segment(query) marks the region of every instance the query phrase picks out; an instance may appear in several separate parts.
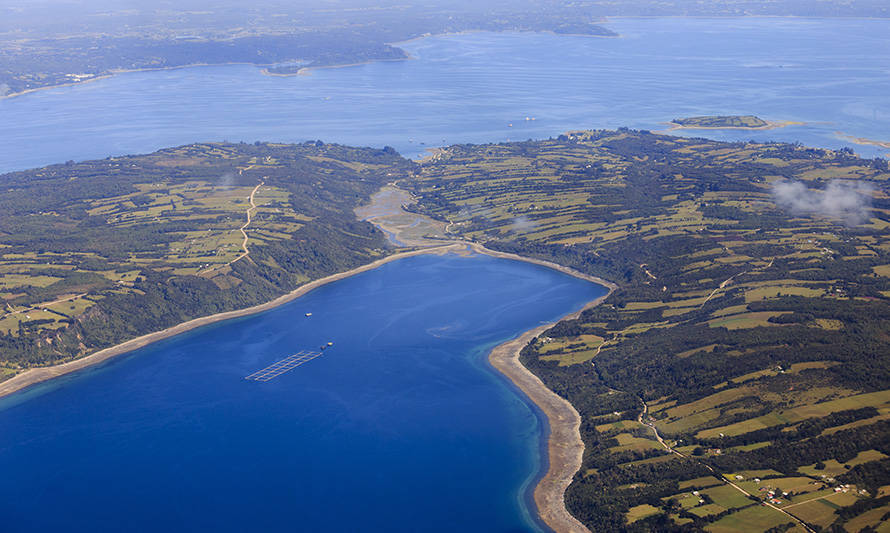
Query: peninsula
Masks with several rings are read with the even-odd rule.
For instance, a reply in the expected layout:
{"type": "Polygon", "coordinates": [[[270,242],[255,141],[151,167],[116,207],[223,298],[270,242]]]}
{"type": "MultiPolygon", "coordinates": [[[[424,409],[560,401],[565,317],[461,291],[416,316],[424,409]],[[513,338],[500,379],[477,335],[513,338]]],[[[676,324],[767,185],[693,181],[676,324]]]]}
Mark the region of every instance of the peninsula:
{"type": "Polygon", "coordinates": [[[572,530],[576,520],[592,530],[704,529],[709,523],[728,531],[746,525],[807,528],[865,523],[887,504],[890,429],[884,411],[890,408],[890,269],[890,213],[887,160],[858,158],[848,150],[832,151],[780,144],[729,143],[624,130],[574,132],[551,140],[447,147],[421,163],[405,160],[391,149],[353,148],[316,142],[300,144],[195,144],[144,155],[58,165],[0,176],[3,228],[9,228],[0,243],[4,313],[0,319],[0,362],[6,379],[38,367],[45,378],[57,373],[52,365],[69,364],[126,342],[139,344],[210,321],[255,311],[249,307],[292,298],[300,286],[398,257],[397,250],[371,221],[424,253],[466,249],[544,262],[616,283],[604,302],[556,324],[542,327],[493,352],[490,360],[541,406],[551,419],[551,471],[535,493],[542,516],[558,516],[558,530],[572,530]],[[389,210],[360,209],[380,190],[389,195],[389,210]],[[568,402],[548,400],[544,385],[568,402]],[[822,512],[822,500],[832,503],[832,512],[822,512]]]}
{"type": "Polygon", "coordinates": [[[763,531],[877,525],[887,501],[883,486],[890,485],[890,429],[884,411],[890,407],[890,269],[890,237],[887,160],[860,160],[848,149],[833,151],[781,144],[729,143],[622,130],[578,132],[543,141],[446,148],[405,183],[419,200],[415,210],[446,222],[452,233],[494,249],[548,260],[614,281],[619,287],[604,303],[537,335],[522,352],[521,362],[578,410],[585,449],[582,465],[564,497],[570,512],[591,530],[628,531],[676,530],[763,531]]]}

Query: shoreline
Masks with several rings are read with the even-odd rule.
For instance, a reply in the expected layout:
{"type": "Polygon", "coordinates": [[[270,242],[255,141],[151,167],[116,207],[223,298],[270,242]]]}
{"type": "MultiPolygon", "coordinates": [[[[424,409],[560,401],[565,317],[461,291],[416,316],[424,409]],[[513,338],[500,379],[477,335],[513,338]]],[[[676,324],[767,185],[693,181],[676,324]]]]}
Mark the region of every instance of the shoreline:
{"type": "MultiPolygon", "coordinates": [[[[588,529],[570,514],[565,505],[565,493],[582,464],[584,445],[580,433],[581,417],[572,404],[551,390],[520,361],[520,352],[530,341],[560,321],[577,317],[584,311],[601,303],[618,288],[614,283],[547,260],[526,257],[516,254],[492,250],[479,243],[468,241],[450,241],[465,245],[465,250],[498,258],[536,264],[605,287],[607,293],[551,323],[538,326],[492,348],[486,356],[488,364],[508,381],[543,415],[547,429],[538,451],[548,467],[539,469],[533,480],[534,484],[523,488],[523,499],[528,505],[529,512],[535,514],[538,520],[557,533],[589,533],[588,529]]],[[[379,228],[404,240],[402,228],[384,215],[370,219],[379,228]]],[[[410,194],[391,183],[381,189],[405,193],[404,203],[410,201],[410,194]]],[[[418,245],[437,243],[422,237],[412,243],[418,245]]],[[[447,235],[447,225],[443,230],[447,235]]]]}
{"type": "Polygon", "coordinates": [[[844,140],[855,144],[869,146],[873,146],[883,148],[890,149],[890,141],[883,141],[875,140],[863,137],[858,137],[838,131],[834,131],[835,135],[844,140]]]}
{"type": "Polygon", "coordinates": [[[81,81],[73,81],[28,89],[0,96],[0,100],[9,99],[41,91],[67,87],[73,87],[97,81],[106,80],[118,75],[131,73],[168,71],[193,68],[225,66],[251,66],[259,69],[262,75],[274,77],[289,77],[299,75],[308,75],[312,69],[342,68],[370,64],[378,62],[390,62],[416,59],[410,55],[404,58],[382,59],[372,59],[356,63],[346,64],[324,65],[309,67],[302,67],[298,72],[291,74],[279,74],[268,72],[269,64],[264,64],[245,62],[232,62],[210,63],[200,62],[174,66],[154,67],[148,67],[133,69],[111,69],[106,72],[81,81]]]}
{"type": "MultiPolygon", "coordinates": [[[[270,64],[263,64],[246,62],[198,63],[183,65],[151,68],[127,69],[111,69],[107,72],[82,81],[75,81],[33,88],[0,96],[0,100],[16,97],[39,91],[73,86],[109,78],[122,73],[158,71],[207,66],[240,65],[249,65],[260,68],[262,75],[286,77],[298,75],[308,75],[313,69],[340,68],[363,65],[383,61],[403,61],[417,58],[410,55],[406,58],[369,60],[354,63],[329,65],[301,68],[298,72],[291,74],[277,74],[266,71],[270,64]]],[[[797,15],[775,15],[759,14],[737,15],[716,15],[609,15],[601,17],[595,24],[602,25],[621,20],[674,19],[726,19],[785,19],[818,20],[834,19],[845,20],[865,20],[886,21],[889,17],[857,16],[816,17],[797,15]]],[[[519,33],[545,33],[555,35],[607,38],[623,38],[622,34],[608,35],[567,33],[563,34],[550,30],[464,30],[439,33],[428,33],[386,44],[397,47],[401,44],[405,44],[431,37],[441,36],[462,35],[487,32],[498,33],[512,32],[519,33]]],[[[773,129],[773,127],[753,128],[692,128],[687,129],[773,129]]],[[[789,125],[795,125],[799,123],[789,123],[778,127],[789,125]]]]}
{"type": "Polygon", "coordinates": [[[565,505],[565,492],[582,463],[584,445],[580,435],[580,415],[570,403],[551,390],[519,361],[521,350],[534,338],[563,320],[576,318],[584,311],[599,304],[611,295],[617,286],[610,282],[552,262],[489,249],[478,243],[454,241],[450,243],[395,253],[350,270],[330,275],[307,283],[290,292],[265,303],[246,308],[193,319],[163,330],[144,335],[80,358],[53,366],[33,368],[0,383],[0,399],[37,384],[102,363],[112,358],[201,327],[226,320],[257,314],[290,302],[317,288],[407,257],[431,254],[459,253],[469,251],[493,257],[536,264],[606,287],[608,292],[555,322],[538,326],[522,333],[518,337],[494,347],[489,353],[487,359],[490,365],[521,391],[545,415],[549,430],[547,436],[547,470],[537,481],[532,496],[538,517],[549,527],[558,533],[589,533],[588,529],[569,513],[565,505]]]}
{"type": "MultiPolygon", "coordinates": [[[[71,87],[102,80],[108,79],[120,74],[173,70],[200,67],[235,65],[248,65],[258,68],[262,75],[273,77],[287,77],[311,75],[311,71],[325,69],[335,69],[359,66],[382,62],[396,62],[414,60],[418,58],[407,53],[406,57],[395,58],[370,59],[359,62],[301,67],[296,72],[283,74],[270,72],[268,69],[272,64],[266,64],[246,62],[231,62],[211,63],[201,62],[175,66],[153,67],[148,67],[133,69],[110,69],[106,72],[81,81],[73,81],[28,89],[0,96],[0,100],[13,98],[40,91],[66,87],[71,87]]],[[[385,43],[397,47],[401,43],[408,43],[431,37],[483,33],[489,30],[466,30],[466,31],[426,34],[393,43],[385,43]]],[[[533,31],[529,33],[546,33],[556,35],[561,35],[612,38],[620,37],[620,35],[560,34],[550,30],[533,31]]],[[[522,32],[522,30],[505,30],[509,31],[522,32]]],[[[494,33],[504,33],[504,31],[494,33]]]]}
{"type": "Polygon", "coordinates": [[[609,290],[603,295],[587,303],[580,309],[564,316],[553,322],[536,327],[521,334],[516,338],[503,343],[493,348],[488,356],[489,363],[515,386],[543,412],[549,427],[547,437],[547,469],[537,481],[533,491],[533,499],[539,518],[549,527],[558,533],[590,533],[589,529],[577,520],[567,509],[565,503],[565,492],[582,465],[584,445],[580,435],[581,417],[572,404],[551,390],[520,361],[520,352],[530,341],[563,320],[574,319],[586,310],[599,305],[613,293],[617,286],[610,282],[549,261],[520,256],[515,254],[490,250],[477,243],[469,243],[470,248],[476,252],[494,257],[531,263],[547,267],[571,276],[604,286],[609,290]]]}
{"type": "Polygon", "coordinates": [[[121,74],[144,72],[166,71],[191,68],[221,66],[234,65],[249,65],[258,67],[261,66],[253,63],[237,62],[225,62],[223,63],[195,63],[175,66],[157,67],[149,67],[134,69],[110,69],[109,71],[81,81],[73,81],[64,83],[33,88],[0,96],[0,100],[13,98],[41,91],[59,88],[77,86],[97,81],[108,79],[121,74]]]}
{"type": "Polygon", "coordinates": [[[465,249],[464,243],[452,243],[423,249],[400,252],[376,260],[348,271],[341,272],[311,281],[291,291],[268,302],[245,308],[192,319],[163,330],[146,334],[98,351],[86,356],[52,366],[31,368],[0,383],[0,399],[31,386],[58,377],[101,363],[118,355],[130,352],[162,340],[217,322],[256,314],[272,309],[289,302],[321,286],[376,268],[392,261],[423,254],[438,254],[465,249]]]}
{"type": "Polygon", "coordinates": [[[353,67],[378,63],[407,61],[417,59],[413,56],[409,55],[402,58],[372,59],[359,62],[344,64],[323,65],[300,67],[296,72],[290,73],[274,73],[269,71],[268,67],[264,67],[260,70],[262,75],[273,77],[282,77],[305,76],[311,75],[312,71],[327,69],[335,69],[353,67]]]}

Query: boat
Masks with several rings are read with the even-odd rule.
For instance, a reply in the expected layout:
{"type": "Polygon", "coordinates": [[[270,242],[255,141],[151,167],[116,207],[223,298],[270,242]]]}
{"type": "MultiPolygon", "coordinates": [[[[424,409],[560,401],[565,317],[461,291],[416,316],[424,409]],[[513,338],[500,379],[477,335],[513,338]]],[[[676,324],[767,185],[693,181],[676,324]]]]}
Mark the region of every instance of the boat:
{"type": "Polygon", "coordinates": [[[327,345],[329,347],[333,345],[333,342],[328,342],[327,345]]]}
{"type": "Polygon", "coordinates": [[[311,317],[312,315],[312,313],[310,312],[308,312],[306,313],[305,314],[306,317],[311,317]]]}

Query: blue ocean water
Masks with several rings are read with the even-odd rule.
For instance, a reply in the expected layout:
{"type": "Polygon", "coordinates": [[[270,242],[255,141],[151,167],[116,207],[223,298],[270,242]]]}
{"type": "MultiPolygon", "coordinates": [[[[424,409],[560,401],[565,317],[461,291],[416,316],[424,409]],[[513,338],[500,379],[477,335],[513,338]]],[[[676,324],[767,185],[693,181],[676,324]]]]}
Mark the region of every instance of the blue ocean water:
{"type": "Polygon", "coordinates": [[[537,265],[481,256],[446,255],[407,258],[325,286],[270,312],[207,326],[0,400],[0,513],[3,531],[469,531],[504,532],[540,530],[527,506],[527,490],[540,470],[540,449],[545,421],[487,362],[485,355],[492,346],[544,321],[553,321],[604,293],[604,288],[537,265]],[[267,383],[248,381],[243,377],[297,351],[315,349],[331,340],[334,344],[323,355],[267,383]]]}
{"type": "Polygon", "coordinates": [[[300,141],[316,139],[360,146],[392,146],[411,158],[422,154],[431,146],[551,137],[575,129],[627,127],[658,130],[673,118],[707,114],[755,114],[770,120],[799,121],[808,124],[767,131],[694,131],[681,134],[732,140],[778,140],[831,148],[848,146],[869,157],[887,153],[886,149],[852,144],[837,133],[890,142],[890,20],[770,18],[706,19],[612,19],[606,25],[622,35],[619,39],[524,33],[479,33],[430,37],[402,44],[417,59],[313,71],[309,76],[269,77],[253,66],[235,65],[124,74],[96,82],[33,93],[0,101],[0,172],[65,161],[153,151],[158,148],[201,141],[300,141]]]}
{"type": "MultiPolygon", "coordinates": [[[[539,529],[527,507],[527,489],[539,471],[542,419],[483,359],[489,347],[543,321],[551,321],[601,294],[604,289],[537,266],[487,258],[413,257],[322,288],[293,303],[265,314],[211,326],[0,400],[0,531],[215,529],[281,531],[457,530],[522,531],[539,529]],[[331,341],[336,344],[321,357],[268,383],[247,382],[242,377],[290,354],[331,341]]],[[[833,148],[848,146],[869,157],[887,150],[851,144],[837,133],[890,141],[890,21],[750,18],[744,19],[614,19],[607,24],[623,37],[608,39],[542,34],[477,34],[438,36],[403,44],[415,60],[314,71],[310,76],[268,77],[252,66],[224,66],[123,74],[94,83],[42,91],[0,101],[0,171],[137,152],[201,141],[299,141],[315,139],[354,145],[392,146],[411,158],[436,145],[549,137],[570,129],[627,127],[657,130],[674,117],[707,114],[755,114],[771,120],[806,121],[805,125],[767,131],[700,131],[680,133],[723,139],[779,140],[833,148]]]]}

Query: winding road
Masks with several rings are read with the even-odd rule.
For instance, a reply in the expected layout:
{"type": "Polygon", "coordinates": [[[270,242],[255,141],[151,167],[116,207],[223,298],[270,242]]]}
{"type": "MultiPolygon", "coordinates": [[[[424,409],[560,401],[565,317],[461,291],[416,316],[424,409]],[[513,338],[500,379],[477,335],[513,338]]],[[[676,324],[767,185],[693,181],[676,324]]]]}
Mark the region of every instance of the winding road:
{"type": "Polygon", "coordinates": [[[208,273],[230,265],[246,257],[249,258],[248,237],[246,230],[251,223],[253,211],[258,207],[255,202],[255,195],[264,184],[264,182],[260,182],[252,191],[248,198],[250,206],[246,209],[246,221],[239,229],[243,236],[243,240],[241,245],[242,251],[241,255],[229,262],[210,267],[202,271],[197,272],[199,275],[208,273]]]}
{"type": "Polygon", "coordinates": [[[265,182],[260,182],[252,191],[249,197],[250,206],[246,211],[246,223],[239,228],[243,236],[242,249],[243,250],[242,254],[227,264],[230,265],[244,258],[249,256],[248,242],[249,238],[246,232],[246,230],[250,224],[252,219],[252,213],[257,207],[255,203],[255,195],[263,184],[265,182]]]}

